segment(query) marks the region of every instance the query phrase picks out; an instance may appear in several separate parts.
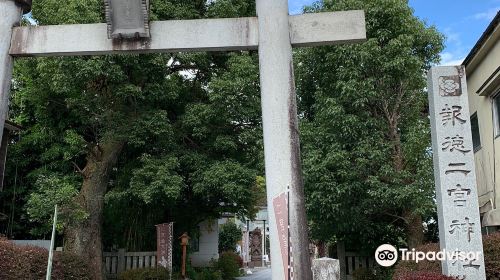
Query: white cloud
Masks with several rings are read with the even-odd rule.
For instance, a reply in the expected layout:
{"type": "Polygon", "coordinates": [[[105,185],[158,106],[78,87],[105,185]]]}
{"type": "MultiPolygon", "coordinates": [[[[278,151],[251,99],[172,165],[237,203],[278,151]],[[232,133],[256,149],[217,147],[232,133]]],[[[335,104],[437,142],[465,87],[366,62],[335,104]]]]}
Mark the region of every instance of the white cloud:
{"type": "Polygon", "coordinates": [[[460,36],[460,33],[454,31],[450,28],[445,28],[443,31],[444,34],[446,38],[447,43],[450,44],[461,45],[462,43],[460,36]]]}
{"type": "Polygon", "coordinates": [[[453,30],[452,28],[444,28],[443,32],[446,38],[446,47],[447,51],[441,53],[441,65],[445,66],[454,65],[461,65],[468,51],[468,47],[463,46],[462,38],[462,34],[453,30]]]}
{"type": "Polygon", "coordinates": [[[442,66],[446,66],[461,65],[465,58],[463,56],[459,56],[451,53],[449,52],[443,52],[441,55],[441,61],[440,65],[442,66]]]}
{"type": "Polygon", "coordinates": [[[486,11],[474,14],[472,17],[473,18],[477,20],[485,20],[489,21],[493,20],[493,19],[499,11],[500,10],[500,6],[499,6],[489,9],[486,11]]]}
{"type": "Polygon", "coordinates": [[[453,58],[453,54],[452,54],[449,52],[444,52],[440,54],[441,58],[441,61],[448,61],[452,59],[453,58]]]}

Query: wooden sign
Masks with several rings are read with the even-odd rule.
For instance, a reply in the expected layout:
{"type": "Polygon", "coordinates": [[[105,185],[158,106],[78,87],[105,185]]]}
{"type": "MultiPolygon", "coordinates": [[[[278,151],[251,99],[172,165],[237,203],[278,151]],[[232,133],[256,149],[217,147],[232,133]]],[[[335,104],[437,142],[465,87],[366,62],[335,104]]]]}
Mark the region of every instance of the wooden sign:
{"type": "Polygon", "coordinates": [[[273,199],[273,205],[275,212],[278,235],[280,246],[280,250],[285,278],[285,280],[288,280],[290,276],[290,265],[289,230],[289,225],[287,193],[283,193],[277,197],[273,199]]]}
{"type": "Polygon", "coordinates": [[[170,271],[172,271],[173,260],[172,256],[173,248],[173,223],[163,223],[165,224],[156,225],[157,231],[157,261],[158,265],[168,269],[170,271]]]}

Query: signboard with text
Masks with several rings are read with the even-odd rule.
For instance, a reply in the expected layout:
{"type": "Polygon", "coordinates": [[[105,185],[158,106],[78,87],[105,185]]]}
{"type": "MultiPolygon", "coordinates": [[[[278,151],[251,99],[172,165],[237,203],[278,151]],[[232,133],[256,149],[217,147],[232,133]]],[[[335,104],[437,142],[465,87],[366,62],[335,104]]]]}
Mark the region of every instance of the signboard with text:
{"type": "Polygon", "coordinates": [[[172,271],[172,266],[173,262],[172,258],[173,246],[173,223],[163,223],[165,224],[156,225],[157,231],[157,265],[169,269],[167,270],[172,271]]]}
{"type": "Polygon", "coordinates": [[[288,208],[288,204],[287,193],[282,193],[277,197],[273,199],[273,205],[275,213],[280,249],[285,276],[285,280],[289,280],[289,272],[290,266],[289,255],[290,251],[289,244],[289,229],[288,208]]]}

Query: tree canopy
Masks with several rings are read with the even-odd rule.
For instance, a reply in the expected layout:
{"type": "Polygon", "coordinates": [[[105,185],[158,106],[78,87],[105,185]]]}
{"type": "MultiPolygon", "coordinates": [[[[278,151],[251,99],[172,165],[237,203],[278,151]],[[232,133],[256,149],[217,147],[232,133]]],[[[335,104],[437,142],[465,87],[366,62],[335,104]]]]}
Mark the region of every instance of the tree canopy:
{"type": "MultiPolygon", "coordinates": [[[[251,217],[264,191],[260,177],[263,173],[260,104],[257,57],[255,52],[235,52],[231,53],[179,53],[140,55],[120,55],[21,59],[16,61],[11,117],[23,127],[23,132],[10,151],[9,174],[17,169],[20,185],[31,195],[22,198],[26,203],[33,235],[45,235],[54,204],[59,204],[61,211],[61,227],[67,249],[91,256],[98,255],[102,235],[106,247],[121,246],[136,249],[154,246],[154,223],[175,221],[178,232],[192,230],[204,219],[219,217],[223,211],[251,217]],[[95,252],[86,252],[85,247],[96,248],[95,252]]],[[[254,1],[224,0],[207,4],[203,1],[153,1],[151,5],[151,18],[155,20],[184,19],[254,15],[254,1]]],[[[33,2],[33,18],[41,25],[103,22],[102,1],[90,0],[53,1],[47,0],[33,2]]]]}
{"type": "Polygon", "coordinates": [[[432,165],[430,149],[430,133],[427,110],[427,97],[425,89],[425,70],[438,61],[443,39],[434,27],[430,27],[416,17],[406,1],[399,0],[379,1],[340,0],[319,2],[305,10],[309,12],[365,9],[367,24],[367,41],[361,44],[305,49],[298,52],[297,74],[300,114],[304,116],[301,126],[304,162],[305,182],[308,210],[313,236],[321,240],[343,240],[357,247],[374,248],[384,240],[399,244],[409,236],[408,243],[421,241],[422,223],[434,211],[432,165]]]}

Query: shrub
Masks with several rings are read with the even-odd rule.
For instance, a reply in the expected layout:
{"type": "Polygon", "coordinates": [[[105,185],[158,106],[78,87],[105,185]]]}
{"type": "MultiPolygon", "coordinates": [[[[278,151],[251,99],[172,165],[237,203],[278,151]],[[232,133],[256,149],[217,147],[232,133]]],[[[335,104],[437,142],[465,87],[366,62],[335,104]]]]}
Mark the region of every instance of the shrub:
{"type": "Polygon", "coordinates": [[[161,267],[158,267],[154,268],[143,268],[128,270],[124,272],[121,273],[118,277],[119,280],[168,280],[169,278],[169,271],[165,268],[161,267]]]}
{"type": "Polygon", "coordinates": [[[226,224],[222,225],[219,234],[219,245],[218,243],[219,252],[232,251],[236,251],[236,247],[237,243],[242,237],[242,233],[240,228],[236,225],[234,221],[229,220],[226,224]]]}
{"type": "Polygon", "coordinates": [[[237,261],[239,268],[243,268],[243,259],[240,255],[236,255],[237,261]]]}
{"type": "Polygon", "coordinates": [[[4,279],[8,280],[13,279],[25,279],[26,276],[29,275],[29,269],[23,262],[21,255],[21,251],[18,247],[4,239],[0,241],[0,279],[4,279]]]}
{"type": "MultiPolygon", "coordinates": [[[[417,263],[413,261],[400,261],[397,265],[395,269],[394,278],[395,279],[402,274],[419,271],[426,272],[436,273],[441,274],[441,265],[440,261],[430,261],[424,260],[417,263]]],[[[416,248],[417,251],[421,251],[426,253],[429,252],[439,252],[439,244],[435,243],[431,243],[429,244],[423,245],[416,248]]]]}
{"type": "MultiPolygon", "coordinates": [[[[48,250],[40,247],[30,246],[19,246],[19,249],[22,250],[21,254],[23,261],[28,264],[28,272],[32,279],[43,279],[46,277],[46,273],[48,258],[48,250]]],[[[59,264],[60,264],[57,260],[53,260],[53,266],[52,277],[60,279],[60,275],[59,264]]]]}
{"type": "MultiPolygon", "coordinates": [[[[189,259],[186,264],[186,277],[190,279],[197,279],[197,275],[198,271],[193,267],[189,259]]],[[[177,279],[183,279],[181,275],[181,272],[179,272],[179,278],[177,279]]]]}
{"type": "Polygon", "coordinates": [[[353,271],[353,279],[356,280],[371,280],[376,279],[376,275],[372,272],[374,271],[364,268],[360,268],[353,271]]]}
{"type": "MultiPolygon", "coordinates": [[[[45,279],[48,257],[48,250],[39,247],[31,246],[18,246],[4,239],[0,241],[0,279],[5,280],[20,280],[45,279]]],[[[87,280],[91,279],[88,273],[90,270],[85,260],[69,253],[57,252],[54,255],[52,271],[52,279],[57,280],[65,280],[70,279],[87,280]]]]}
{"type": "Polygon", "coordinates": [[[394,278],[394,280],[457,280],[457,278],[446,276],[439,273],[429,272],[410,272],[408,273],[403,273],[394,278]]]}
{"type": "Polygon", "coordinates": [[[483,240],[484,253],[485,257],[486,278],[490,280],[500,280],[500,232],[490,235],[486,236],[483,240]]]}
{"type": "Polygon", "coordinates": [[[57,270],[58,273],[62,274],[62,277],[59,279],[70,280],[68,279],[81,280],[90,280],[91,278],[89,274],[89,266],[88,262],[77,255],[73,253],[67,252],[56,252],[55,257],[58,263],[57,270]]]}
{"type": "Polygon", "coordinates": [[[214,271],[214,270],[209,268],[205,268],[198,272],[196,277],[195,280],[222,280],[222,273],[219,271],[214,271]]]}
{"type": "Polygon", "coordinates": [[[225,280],[231,280],[239,276],[239,265],[235,256],[238,256],[233,252],[225,252],[220,255],[220,256],[214,267],[215,269],[220,271],[222,275],[222,279],[225,280]]]}

